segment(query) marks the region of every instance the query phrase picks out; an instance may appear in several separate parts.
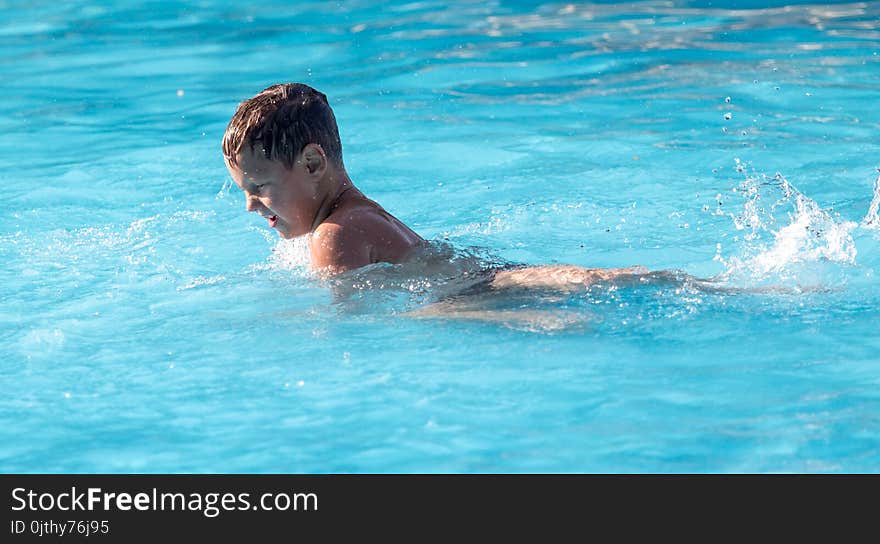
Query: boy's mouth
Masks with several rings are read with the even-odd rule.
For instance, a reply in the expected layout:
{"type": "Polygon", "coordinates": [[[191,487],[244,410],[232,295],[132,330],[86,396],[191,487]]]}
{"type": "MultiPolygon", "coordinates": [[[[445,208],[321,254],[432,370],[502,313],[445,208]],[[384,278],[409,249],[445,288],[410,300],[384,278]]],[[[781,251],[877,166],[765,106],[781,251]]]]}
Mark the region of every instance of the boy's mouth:
{"type": "Polygon", "coordinates": [[[275,227],[278,218],[276,214],[267,218],[270,227],[273,228],[275,227]]]}

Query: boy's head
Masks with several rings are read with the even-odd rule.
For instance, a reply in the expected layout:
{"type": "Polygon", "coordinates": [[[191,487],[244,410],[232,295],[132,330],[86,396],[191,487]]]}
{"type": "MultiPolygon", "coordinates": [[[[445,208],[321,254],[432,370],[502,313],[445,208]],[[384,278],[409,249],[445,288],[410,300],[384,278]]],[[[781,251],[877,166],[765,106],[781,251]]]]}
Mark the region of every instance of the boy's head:
{"type": "Polygon", "coordinates": [[[322,148],[328,160],[336,166],[342,167],[342,150],[335,117],[324,94],[307,85],[299,83],[284,83],[270,86],[251,98],[241,103],[229,123],[223,137],[222,148],[227,162],[234,166],[238,165],[239,156],[243,151],[259,149],[268,160],[280,160],[289,169],[307,144],[317,144],[322,148]]]}
{"type": "Polygon", "coordinates": [[[252,98],[240,104],[226,130],[222,145],[226,164],[234,181],[245,192],[247,210],[260,213],[283,238],[305,235],[316,227],[315,222],[326,199],[340,170],[344,173],[341,148],[336,121],[325,95],[304,84],[278,84],[267,88],[252,98]]]}

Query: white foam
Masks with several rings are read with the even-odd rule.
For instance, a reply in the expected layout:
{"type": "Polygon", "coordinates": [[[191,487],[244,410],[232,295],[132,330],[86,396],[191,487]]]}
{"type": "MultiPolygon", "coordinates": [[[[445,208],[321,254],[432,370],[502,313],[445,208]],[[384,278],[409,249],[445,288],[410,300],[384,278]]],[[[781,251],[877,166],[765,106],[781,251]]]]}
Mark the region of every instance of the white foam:
{"type": "Polygon", "coordinates": [[[291,270],[299,270],[305,272],[310,268],[311,262],[307,235],[292,239],[280,239],[272,250],[272,253],[268,260],[268,265],[270,269],[291,270]]]}

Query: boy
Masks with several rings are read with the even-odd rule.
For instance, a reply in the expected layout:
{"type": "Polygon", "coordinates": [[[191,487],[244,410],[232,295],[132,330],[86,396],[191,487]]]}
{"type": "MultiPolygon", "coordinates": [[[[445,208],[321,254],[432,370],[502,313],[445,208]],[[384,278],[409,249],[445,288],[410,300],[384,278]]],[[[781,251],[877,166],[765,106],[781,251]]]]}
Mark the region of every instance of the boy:
{"type": "Polygon", "coordinates": [[[247,211],[259,212],[284,239],[311,234],[309,245],[313,267],[325,274],[335,274],[376,262],[402,262],[413,251],[427,242],[372,200],[365,197],[353,184],[345,171],[336,121],[325,95],[303,84],[278,84],[270,87],[240,105],[230,122],[223,139],[224,159],[234,181],[245,194],[247,211]]]}
{"type": "MultiPolygon", "coordinates": [[[[357,189],[346,173],[336,121],[325,95],[303,83],[275,84],[239,105],[226,130],[222,144],[226,165],[235,183],[245,194],[247,211],[259,212],[283,239],[308,235],[312,267],[322,275],[333,275],[377,262],[401,263],[427,244],[425,240],[357,189]]],[[[590,269],[574,266],[537,266],[494,271],[489,287],[496,289],[527,287],[568,291],[598,281],[613,280],[622,276],[633,277],[648,272],[642,267],[618,269],[590,269]]]]}

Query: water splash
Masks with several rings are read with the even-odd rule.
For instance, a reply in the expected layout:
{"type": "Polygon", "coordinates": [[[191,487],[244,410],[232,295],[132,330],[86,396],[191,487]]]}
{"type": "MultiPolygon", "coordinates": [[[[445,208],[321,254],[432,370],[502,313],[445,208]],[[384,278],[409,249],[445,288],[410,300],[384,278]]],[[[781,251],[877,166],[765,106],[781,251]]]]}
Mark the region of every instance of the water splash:
{"type": "MultiPolygon", "coordinates": [[[[303,274],[307,274],[311,263],[308,236],[303,236],[291,239],[280,239],[273,248],[272,252],[267,262],[267,268],[273,270],[285,270],[302,272],[303,274]]],[[[273,233],[260,228],[260,232],[266,236],[267,240],[271,240],[273,233]]]]}
{"type": "MultiPolygon", "coordinates": [[[[725,270],[717,279],[749,284],[777,280],[801,282],[807,280],[822,281],[823,264],[832,263],[831,269],[839,271],[841,265],[854,265],[857,252],[851,232],[858,226],[855,222],[842,220],[831,212],[823,209],[813,200],[798,190],[781,173],[771,177],[761,174],[751,174],[732,192],[745,200],[741,212],[729,214],[736,230],[742,232],[733,238],[740,244],[736,255],[725,259],[719,249],[716,259],[725,265],[725,270]]],[[[745,171],[744,165],[737,158],[737,172],[745,171]]]]}
{"type": "Polygon", "coordinates": [[[234,187],[234,183],[232,179],[228,178],[224,180],[224,181],[220,189],[215,196],[215,200],[220,200],[229,198],[231,193],[231,189],[234,187]]]}
{"type": "MultiPolygon", "coordinates": [[[[864,228],[875,230],[880,230],[880,176],[878,176],[874,183],[873,196],[866,217],[862,220],[861,225],[864,228]]],[[[877,168],[878,172],[880,172],[880,168],[877,168]]]]}

